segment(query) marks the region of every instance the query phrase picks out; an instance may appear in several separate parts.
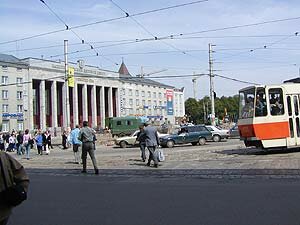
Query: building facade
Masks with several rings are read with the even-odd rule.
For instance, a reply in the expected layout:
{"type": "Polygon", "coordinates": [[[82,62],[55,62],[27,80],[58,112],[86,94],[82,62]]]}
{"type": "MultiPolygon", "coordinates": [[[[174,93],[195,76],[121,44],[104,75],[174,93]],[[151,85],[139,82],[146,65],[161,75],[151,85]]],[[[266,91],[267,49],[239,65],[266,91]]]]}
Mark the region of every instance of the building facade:
{"type": "Polygon", "coordinates": [[[184,92],[171,86],[140,77],[132,77],[122,71],[122,65],[127,69],[123,62],[119,72],[105,70],[92,66],[84,65],[83,60],[76,63],[69,63],[68,66],[74,69],[74,86],[66,86],[65,77],[65,67],[64,62],[57,62],[33,58],[19,59],[13,56],[0,54],[0,72],[1,82],[0,86],[1,98],[0,124],[2,125],[2,131],[33,129],[39,128],[44,130],[49,128],[54,130],[63,128],[69,126],[73,127],[77,124],[81,124],[85,120],[89,121],[89,126],[96,127],[105,127],[105,118],[109,117],[134,115],[139,116],[145,116],[152,120],[161,121],[167,120],[174,124],[175,117],[181,114],[184,115],[184,92]]]}

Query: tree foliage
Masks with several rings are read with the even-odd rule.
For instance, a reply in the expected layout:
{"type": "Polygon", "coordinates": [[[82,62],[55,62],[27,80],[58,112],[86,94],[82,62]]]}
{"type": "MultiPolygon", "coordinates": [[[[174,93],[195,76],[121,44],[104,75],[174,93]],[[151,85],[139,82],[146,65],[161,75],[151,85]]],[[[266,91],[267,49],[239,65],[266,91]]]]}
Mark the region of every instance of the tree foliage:
{"type": "MultiPolygon", "coordinates": [[[[197,100],[193,98],[190,98],[185,101],[185,110],[186,114],[189,118],[189,121],[193,121],[193,122],[198,124],[201,123],[207,123],[208,115],[211,114],[211,108],[210,99],[207,95],[204,98],[197,100]]],[[[226,116],[229,120],[234,121],[236,121],[238,113],[238,105],[239,99],[238,95],[233,96],[227,97],[223,96],[220,98],[215,98],[215,115],[219,120],[223,120],[226,116]]]]}

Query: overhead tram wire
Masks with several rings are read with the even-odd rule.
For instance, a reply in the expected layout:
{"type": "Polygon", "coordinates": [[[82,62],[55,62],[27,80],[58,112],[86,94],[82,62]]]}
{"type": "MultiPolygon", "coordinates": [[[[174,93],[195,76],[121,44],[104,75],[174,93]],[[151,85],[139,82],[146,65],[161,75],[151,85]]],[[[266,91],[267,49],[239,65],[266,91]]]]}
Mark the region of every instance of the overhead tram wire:
{"type": "Polygon", "coordinates": [[[253,85],[260,85],[262,84],[251,82],[245,81],[234,78],[232,78],[225,76],[217,74],[214,74],[214,76],[229,80],[242,83],[253,85]]]}
{"type": "Polygon", "coordinates": [[[83,43],[81,44],[85,44],[88,45],[91,49],[95,51],[96,55],[96,56],[100,56],[107,60],[111,62],[115,65],[119,65],[118,63],[114,62],[110,59],[106,57],[99,54],[89,42],[85,41],[86,40],[82,38],[73,30],[72,29],[70,30],[69,27],[65,21],[50,7],[44,0],[40,0],[40,2],[41,2],[54,14],[57,19],[63,23],[66,28],[66,30],[69,30],[83,43]]]}
{"type": "MultiPolygon", "coordinates": [[[[125,13],[125,15],[131,19],[146,32],[150,35],[156,40],[158,40],[162,42],[163,43],[168,46],[185,55],[187,55],[198,60],[199,60],[198,58],[194,56],[189,54],[173,45],[166,42],[161,39],[158,39],[156,35],[155,35],[151,32],[137,20],[133,17],[125,10],[122,8],[116,3],[112,0],[110,0],[112,3],[113,4],[123,12],[125,13]]],[[[205,2],[204,0],[203,2],[205,2]]]]}
{"type": "Polygon", "coordinates": [[[260,47],[252,48],[250,50],[241,52],[234,54],[231,55],[227,57],[222,58],[225,59],[226,59],[242,55],[242,54],[249,53],[253,52],[257,50],[268,49],[269,46],[272,46],[279,43],[284,41],[292,37],[298,36],[299,32],[296,32],[292,35],[290,35],[286,37],[280,39],[276,41],[270,43],[260,47]]]}
{"type": "MultiPolygon", "coordinates": [[[[270,34],[268,35],[239,35],[219,36],[206,36],[186,37],[177,37],[169,38],[171,37],[161,38],[157,38],[162,40],[166,39],[175,40],[179,40],[200,39],[216,39],[237,38],[257,38],[278,37],[287,37],[291,35],[277,34],[270,34]]],[[[108,43],[116,43],[118,44],[104,45],[100,47],[104,47],[119,46],[117,45],[129,44],[137,42],[150,41],[155,41],[155,39],[151,38],[137,38],[135,39],[112,40],[100,41],[95,41],[89,42],[93,44],[108,43]]],[[[53,45],[45,46],[30,48],[18,49],[18,52],[28,51],[45,49],[54,48],[59,48],[63,47],[63,44],[56,44],[58,45],[53,45]]],[[[82,41],[77,43],[70,43],[68,44],[69,46],[82,45],[82,41]]],[[[14,50],[5,50],[0,53],[3,53],[16,52],[15,48],[14,50]]],[[[239,50],[244,50],[242,49],[236,49],[239,50]]]]}
{"type": "MultiPolygon", "coordinates": [[[[133,14],[131,15],[132,17],[144,15],[158,12],[168,10],[185,6],[190,5],[198,4],[199,3],[209,1],[207,0],[197,0],[199,1],[187,2],[189,3],[179,4],[175,5],[161,8],[150,10],[138,13],[133,14]]],[[[6,41],[4,42],[0,42],[0,45],[12,43],[31,39],[57,33],[62,32],[67,30],[65,29],[58,29],[60,30],[56,30],[43,33],[30,36],[18,39],[6,41]]],[[[109,22],[120,20],[126,18],[127,18],[126,14],[125,16],[118,17],[89,23],[78,25],[72,27],[68,27],[68,30],[72,30],[85,27],[99,24],[109,22]]]]}

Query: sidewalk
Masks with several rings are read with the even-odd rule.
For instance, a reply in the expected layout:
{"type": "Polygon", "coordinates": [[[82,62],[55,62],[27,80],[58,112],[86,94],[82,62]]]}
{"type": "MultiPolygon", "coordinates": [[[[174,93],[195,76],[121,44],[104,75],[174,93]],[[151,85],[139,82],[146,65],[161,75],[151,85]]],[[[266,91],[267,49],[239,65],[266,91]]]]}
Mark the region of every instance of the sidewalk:
{"type": "MultiPolygon", "coordinates": [[[[163,149],[166,157],[166,161],[160,163],[159,169],[170,170],[178,169],[183,170],[237,170],[296,170],[300,170],[300,152],[296,150],[280,151],[269,154],[256,149],[246,149],[239,140],[228,140],[227,142],[213,143],[209,143],[204,146],[194,146],[188,145],[176,147],[172,149],[163,149]]],[[[96,152],[97,163],[100,169],[126,169],[145,170],[154,169],[145,166],[145,163],[141,161],[139,148],[129,148],[123,149],[118,147],[98,145],[96,152]]],[[[59,146],[55,146],[50,155],[36,155],[36,151],[32,150],[31,159],[27,160],[23,157],[12,153],[26,168],[41,169],[81,169],[81,165],[75,164],[72,149],[62,150],[59,146]]],[[[88,155],[88,168],[93,169],[89,156],[88,155]]]]}

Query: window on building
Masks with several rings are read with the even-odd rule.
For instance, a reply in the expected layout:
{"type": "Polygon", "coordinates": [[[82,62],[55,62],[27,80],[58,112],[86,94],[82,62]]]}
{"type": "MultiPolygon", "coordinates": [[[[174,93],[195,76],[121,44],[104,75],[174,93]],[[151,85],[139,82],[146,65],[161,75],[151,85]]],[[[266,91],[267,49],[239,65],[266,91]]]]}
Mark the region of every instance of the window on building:
{"type": "Polygon", "coordinates": [[[132,106],[133,104],[133,99],[129,99],[129,105],[132,106]]]}
{"type": "Polygon", "coordinates": [[[8,67],[6,66],[2,66],[2,70],[6,72],[8,71],[8,67]]]}
{"type": "Polygon", "coordinates": [[[153,98],[156,98],[156,92],[153,92],[153,98]]]}
{"type": "Polygon", "coordinates": [[[7,104],[3,104],[2,107],[2,113],[8,113],[9,111],[9,105],[7,104]]]}
{"type": "Polygon", "coordinates": [[[17,68],[17,72],[22,72],[22,68],[17,68]]]}
{"type": "Polygon", "coordinates": [[[3,120],[2,127],[2,132],[9,132],[10,131],[9,127],[9,123],[8,122],[4,122],[3,120]]]}
{"type": "Polygon", "coordinates": [[[155,99],[153,102],[154,107],[155,106],[157,106],[157,101],[155,99]]]}
{"type": "Polygon", "coordinates": [[[2,84],[8,84],[8,76],[2,76],[1,83],[2,84]]]}
{"type": "Polygon", "coordinates": [[[16,81],[19,87],[23,82],[23,78],[17,77],[16,81]]]}
{"type": "Polygon", "coordinates": [[[20,99],[18,100],[23,99],[23,92],[21,91],[17,91],[17,99],[20,99]]]}
{"type": "Polygon", "coordinates": [[[159,106],[162,106],[162,101],[159,101],[159,106]]]}
{"type": "Polygon", "coordinates": [[[159,97],[161,100],[162,96],[162,93],[160,91],[159,93],[159,97]]]}
{"type": "Polygon", "coordinates": [[[136,99],[136,106],[139,106],[140,102],[139,104],[139,99],[136,99]]]}
{"type": "Polygon", "coordinates": [[[142,97],[145,97],[145,91],[142,91],[142,97]]]}
{"type": "Polygon", "coordinates": [[[136,90],[135,93],[136,96],[139,96],[139,90],[136,90]]]}
{"type": "Polygon", "coordinates": [[[148,97],[151,98],[151,93],[152,92],[148,91],[148,97]]]}
{"type": "Polygon", "coordinates": [[[143,101],[142,99],[142,105],[144,106],[146,104],[144,99],[143,101]]]}
{"type": "Polygon", "coordinates": [[[2,99],[8,99],[8,90],[2,90],[2,99]]]}
{"type": "Polygon", "coordinates": [[[132,96],[132,89],[129,89],[128,91],[128,95],[131,96],[132,96]]]}
{"type": "Polygon", "coordinates": [[[23,105],[17,105],[17,112],[19,113],[23,112],[23,105]]]}
{"type": "Polygon", "coordinates": [[[23,131],[24,130],[23,123],[24,122],[19,122],[18,121],[17,126],[18,131],[23,131]]]}
{"type": "Polygon", "coordinates": [[[148,100],[148,106],[152,105],[151,104],[151,100],[148,100]]]}

